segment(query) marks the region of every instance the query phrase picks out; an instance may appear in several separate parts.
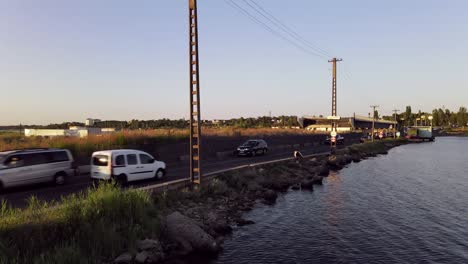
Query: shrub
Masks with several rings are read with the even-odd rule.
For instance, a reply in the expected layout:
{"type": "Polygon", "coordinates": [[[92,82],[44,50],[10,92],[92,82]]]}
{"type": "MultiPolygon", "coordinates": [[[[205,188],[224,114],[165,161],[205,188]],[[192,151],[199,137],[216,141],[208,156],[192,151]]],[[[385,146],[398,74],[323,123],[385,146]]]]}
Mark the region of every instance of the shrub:
{"type": "Polygon", "coordinates": [[[225,181],[217,179],[213,179],[208,186],[204,186],[201,190],[203,196],[212,196],[221,195],[226,196],[231,191],[225,181]]]}

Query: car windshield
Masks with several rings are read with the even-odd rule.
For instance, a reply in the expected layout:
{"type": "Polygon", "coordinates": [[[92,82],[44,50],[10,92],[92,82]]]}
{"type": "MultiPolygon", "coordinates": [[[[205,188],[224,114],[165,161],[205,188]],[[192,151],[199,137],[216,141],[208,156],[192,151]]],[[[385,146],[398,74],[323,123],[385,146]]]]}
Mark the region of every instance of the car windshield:
{"type": "Polygon", "coordinates": [[[241,145],[243,146],[247,146],[251,147],[256,145],[257,143],[257,141],[248,141],[243,144],[241,145]]]}

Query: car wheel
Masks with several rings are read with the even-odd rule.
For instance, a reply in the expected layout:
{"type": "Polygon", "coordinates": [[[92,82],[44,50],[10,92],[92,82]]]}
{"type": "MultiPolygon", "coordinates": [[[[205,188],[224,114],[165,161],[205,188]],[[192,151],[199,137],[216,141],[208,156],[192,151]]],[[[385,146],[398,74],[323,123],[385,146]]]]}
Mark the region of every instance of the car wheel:
{"type": "Polygon", "coordinates": [[[66,174],[62,172],[61,173],[57,173],[54,178],[54,181],[55,185],[60,186],[60,185],[64,185],[66,181],[66,174]]]}
{"type": "Polygon", "coordinates": [[[122,174],[118,175],[116,179],[116,183],[120,185],[121,186],[127,186],[128,182],[127,176],[125,174],[122,174]]]}
{"type": "Polygon", "coordinates": [[[154,178],[157,180],[158,180],[162,179],[165,175],[165,171],[162,169],[158,169],[155,174],[154,178]]]}
{"type": "Polygon", "coordinates": [[[100,183],[101,182],[97,179],[92,179],[92,183],[94,187],[98,187],[100,183]]]}
{"type": "Polygon", "coordinates": [[[256,152],[258,152],[256,150],[252,150],[252,155],[251,153],[252,157],[256,156],[256,152]]]}

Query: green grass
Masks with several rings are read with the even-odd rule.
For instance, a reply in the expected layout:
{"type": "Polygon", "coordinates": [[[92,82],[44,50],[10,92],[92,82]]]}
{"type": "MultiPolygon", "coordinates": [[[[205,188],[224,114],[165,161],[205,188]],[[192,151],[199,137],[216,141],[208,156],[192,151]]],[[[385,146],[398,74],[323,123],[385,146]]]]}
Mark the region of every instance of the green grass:
{"type": "Polygon", "coordinates": [[[386,151],[386,147],[385,144],[394,144],[398,145],[403,144],[407,140],[403,138],[399,138],[401,139],[391,139],[377,140],[373,142],[369,141],[361,144],[355,144],[348,147],[348,148],[351,153],[355,152],[354,153],[358,152],[363,153],[378,154],[386,151]]]}
{"type": "Polygon", "coordinates": [[[463,127],[459,128],[451,128],[445,129],[445,132],[449,135],[461,135],[468,136],[468,127],[463,127]]]}
{"type": "Polygon", "coordinates": [[[132,189],[123,191],[111,184],[104,184],[96,188],[68,197],[57,203],[49,204],[30,198],[28,207],[24,209],[10,209],[4,201],[0,207],[0,263],[97,263],[104,256],[111,259],[125,251],[135,249],[134,243],[139,239],[158,236],[160,226],[156,209],[150,195],[146,192],[132,189]]]}
{"type": "Polygon", "coordinates": [[[108,263],[124,252],[136,252],[136,241],[145,238],[159,238],[161,233],[160,219],[168,212],[175,210],[180,210],[179,204],[204,203],[208,197],[212,197],[214,201],[221,201],[227,197],[233,196],[242,196],[261,188],[259,184],[263,186],[268,186],[279,177],[284,177],[284,173],[278,176],[274,175],[277,171],[272,167],[261,173],[255,169],[250,169],[237,172],[228,173],[197,190],[192,191],[187,189],[164,192],[152,197],[148,192],[132,189],[122,190],[113,184],[105,184],[65,198],[58,202],[50,203],[43,202],[33,197],[29,199],[27,208],[21,209],[12,209],[4,201],[0,203],[0,264],[31,263],[35,264],[58,263],[108,263]]]}
{"type": "Polygon", "coordinates": [[[108,263],[124,252],[136,252],[136,241],[145,238],[159,238],[161,233],[160,219],[168,212],[177,208],[180,203],[200,202],[205,201],[207,197],[223,197],[235,191],[222,180],[215,180],[197,191],[181,190],[164,192],[154,196],[142,190],[130,189],[123,190],[111,183],[106,184],[63,198],[59,202],[48,203],[41,201],[34,197],[29,198],[27,207],[19,209],[9,207],[5,201],[0,202],[0,264],[25,263],[41,264],[50,263],[108,263]]]}

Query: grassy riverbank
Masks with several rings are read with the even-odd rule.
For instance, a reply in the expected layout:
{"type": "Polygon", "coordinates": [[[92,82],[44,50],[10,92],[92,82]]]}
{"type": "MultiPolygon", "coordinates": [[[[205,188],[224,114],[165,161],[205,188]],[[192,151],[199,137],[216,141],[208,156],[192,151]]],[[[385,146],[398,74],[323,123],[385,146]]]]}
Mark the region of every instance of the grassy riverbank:
{"type": "Polygon", "coordinates": [[[437,136],[468,136],[468,127],[462,127],[458,128],[454,128],[442,129],[436,132],[437,136]]]}
{"type": "Polygon", "coordinates": [[[79,194],[68,197],[57,203],[45,204],[31,197],[28,208],[22,209],[9,209],[4,202],[0,210],[0,263],[97,263],[105,256],[113,256],[117,254],[124,248],[134,248],[135,241],[144,235],[156,235],[158,231],[157,213],[151,196],[147,193],[135,190],[123,191],[109,184],[79,194]]]}
{"type": "Polygon", "coordinates": [[[212,244],[221,244],[233,225],[253,224],[242,219],[242,212],[252,209],[257,201],[269,204],[275,203],[278,192],[285,192],[292,188],[313,191],[313,184],[321,184],[323,177],[328,175],[330,169],[339,169],[352,161],[357,162],[364,158],[386,153],[388,149],[406,143],[402,140],[398,141],[383,141],[354,145],[338,151],[333,155],[272,164],[225,173],[208,182],[197,191],[181,190],[152,195],[144,191],[131,189],[122,190],[111,184],[106,184],[79,194],[66,198],[56,203],[46,204],[31,198],[26,209],[9,209],[4,202],[0,209],[0,263],[109,263],[124,252],[132,258],[145,251],[138,246],[140,239],[152,239],[161,244],[158,254],[158,260],[179,259],[200,249],[195,246],[203,243],[196,240],[199,236],[191,236],[186,234],[203,232],[204,238],[212,244]],[[166,221],[167,217],[173,216],[177,210],[190,220],[185,232],[170,234],[172,221],[166,221]]]}

